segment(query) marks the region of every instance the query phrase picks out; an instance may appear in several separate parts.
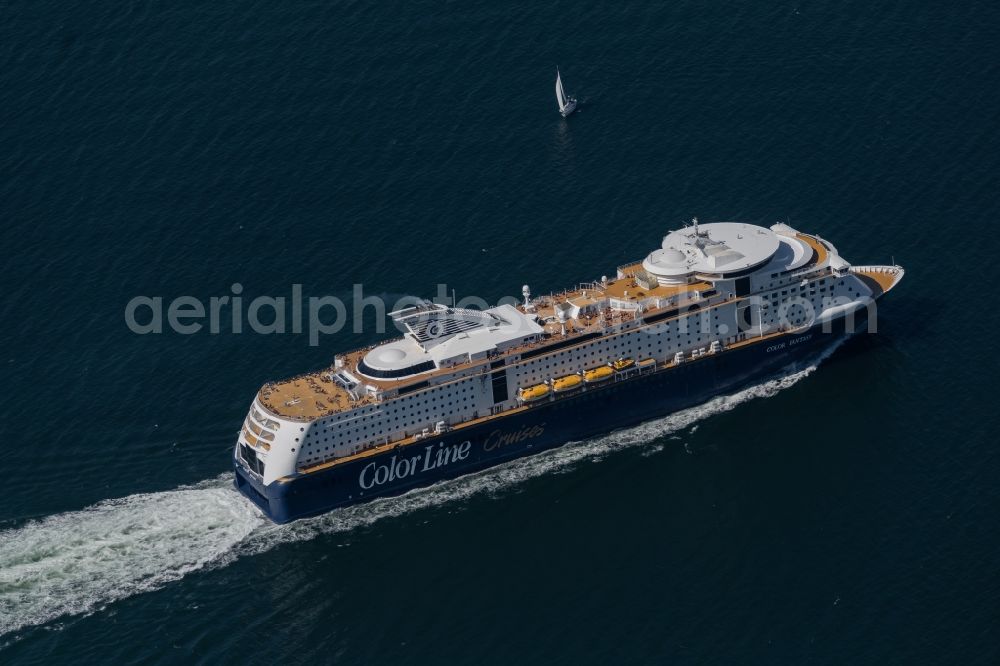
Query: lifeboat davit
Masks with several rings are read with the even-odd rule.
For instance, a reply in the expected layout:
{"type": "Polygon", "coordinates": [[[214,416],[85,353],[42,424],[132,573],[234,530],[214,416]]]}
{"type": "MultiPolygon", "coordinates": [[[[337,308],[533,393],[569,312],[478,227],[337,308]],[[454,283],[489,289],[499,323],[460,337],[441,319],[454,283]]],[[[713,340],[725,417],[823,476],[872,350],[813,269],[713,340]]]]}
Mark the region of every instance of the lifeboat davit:
{"type": "Polygon", "coordinates": [[[583,383],[583,379],[578,374],[573,374],[558,378],[553,381],[553,391],[556,393],[560,393],[569,391],[579,387],[583,383]]]}
{"type": "Polygon", "coordinates": [[[545,384],[538,384],[520,390],[519,394],[522,401],[525,402],[532,402],[540,400],[544,398],[549,394],[550,390],[549,386],[545,384]]]}
{"type": "Polygon", "coordinates": [[[584,381],[589,384],[597,383],[605,381],[613,376],[614,372],[611,367],[605,365],[588,370],[584,372],[584,381]]]}

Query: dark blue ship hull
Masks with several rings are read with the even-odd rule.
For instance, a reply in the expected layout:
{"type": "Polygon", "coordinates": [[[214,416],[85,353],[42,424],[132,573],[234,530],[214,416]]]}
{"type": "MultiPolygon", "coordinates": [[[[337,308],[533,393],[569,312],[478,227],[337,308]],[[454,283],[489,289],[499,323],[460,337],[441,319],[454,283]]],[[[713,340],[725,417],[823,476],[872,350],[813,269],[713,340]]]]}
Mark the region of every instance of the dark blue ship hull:
{"type": "Polygon", "coordinates": [[[735,391],[834,344],[837,340],[865,326],[867,314],[863,309],[851,320],[839,320],[825,332],[821,325],[691,360],[671,368],[585,388],[573,395],[547,400],[528,409],[373,454],[264,486],[235,460],[236,486],[275,522],[282,523],[381,497],[391,496],[561,446],[568,442],[610,432],[702,403],[720,394],[735,391]]]}

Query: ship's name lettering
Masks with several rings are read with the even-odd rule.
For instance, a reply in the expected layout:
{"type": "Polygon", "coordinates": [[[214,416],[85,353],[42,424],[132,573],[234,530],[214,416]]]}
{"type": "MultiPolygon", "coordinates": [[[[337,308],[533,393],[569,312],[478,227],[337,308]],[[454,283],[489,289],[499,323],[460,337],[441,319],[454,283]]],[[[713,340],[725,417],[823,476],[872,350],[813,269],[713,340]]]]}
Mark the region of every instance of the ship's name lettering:
{"type": "Polygon", "coordinates": [[[784,342],[767,347],[766,352],[770,353],[776,351],[783,349],[787,346],[789,347],[810,340],[813,334],[808,335],[802,336],[793,339],[787,342],[784,342]]]}
{"type": "Polygon", "coordinates": [[[442,442],[426,446],[423,453],[406,457],[393,455],[387,463],[371,462],[363,468],[359,477],[359,484],[362,489],[366,490],[438,468],[447,466],[455,462],[467,459],[470,455],[471,441],[466,441],[456,444],[446,445],[442,442]]]}
{"type": "Polygon", "coordinates": [[[511,432],[505,432],[498,430],[491,432],[487,437],[483,444],[483,450],[489,452],[504,446],[520,442],[540,436],[544,431],[545,423],[532,426],[526,426],[518,430],[511,432]]]}

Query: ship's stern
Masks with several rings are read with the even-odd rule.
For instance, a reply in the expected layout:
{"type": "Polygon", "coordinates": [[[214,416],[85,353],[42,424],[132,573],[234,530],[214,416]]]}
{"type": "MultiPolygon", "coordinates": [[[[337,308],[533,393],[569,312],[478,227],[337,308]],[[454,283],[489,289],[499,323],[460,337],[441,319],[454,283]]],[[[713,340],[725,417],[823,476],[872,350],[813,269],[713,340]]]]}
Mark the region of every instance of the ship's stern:
{"type": "Polygon", "coordinates": [[[233,451],[234,486],[258,507],[268,518],[278,523],[287,522],[292,519],[287,508],[289,485],[287,481],[297,475],[297,451],[300,447],[299,442],[307,425],[278,417],[270,412],[256,399],[248,412],[233,451]]]}

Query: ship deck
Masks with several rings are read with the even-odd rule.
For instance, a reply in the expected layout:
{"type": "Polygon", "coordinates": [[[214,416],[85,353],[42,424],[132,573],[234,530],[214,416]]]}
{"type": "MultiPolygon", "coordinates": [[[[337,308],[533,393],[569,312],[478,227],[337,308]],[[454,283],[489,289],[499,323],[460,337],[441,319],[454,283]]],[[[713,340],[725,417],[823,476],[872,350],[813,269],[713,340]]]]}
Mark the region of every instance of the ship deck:
{"type": "MultiPolygon", "coordinates": [[[[636,301],[653,296],[661,298],[710,289],[712,284],[705,282],[683,285],[664,285],[652,290],[639,290],[633,276],[627,276],[608,281],[607,286],[597,285],[544,296],[536,300],[534,313],[538,316],[545,332],[551,335],[562,334],[561,327],[556,321],[554,306],[558,302],[568,301],[584,310],[590,309],[591,313],[566,322],[566,338],[619,325],[634,320],[634,314],[626,311],[596,310],[594,306],[607,297],[630,301],[636,301]]],[[[333,366],[284,380],[267,383],[260,391],[257,397],[263,406],[276,415],[294,420],[309,421],[372,403],[374,399],[366,395],[356,400],[342,387],[329,379],[328,374],[336,370],[333,366]]],[[[484,364],[481,359],[414,376],[398,379],[383,379],[360,377],[365,383],[383,390],[395,388],[434,376],[484,364]]],[[[350,351],[341,355],[344,367],[356,375],[356,367],[372,347],[350,351]]],[[[521,345],[506,352],[514,354],[551,344],[551,339],[521,345]]]]}
{"type": "Polygon", "coordinates": [[[903,272],[901,268],[897,266],[861,266],[852,268],[852,272],[863,280],[873,291],[876,298],[887,292],[894,287],[897,282],[901,279],[903,272]]]}
{"type": "Polygon", "coordinates": [[[258,401],[272,413],[285,418],[306,421],[333,414],[369,403],[370,399],[366,396],[355,401],[344,388],[328,379],[325,374],[332,372],[334,368],[326,368],[322,370],[284,380],[266,383],[258,393],[258,401]]]}
{"type": "MultiPolygon", "coordinates": [[[[642,289],[638,284],[635,275],[642,270],[641,262],[632,262],[619,268],[620,277],[600,283],[579,286],[574,289],[542,296],[534,300],[534,311],[547,334],[562,336],[563,326],[556,319],[555,304],[567,301],[580,308],[583,313],[578,320],[570,320],[565,323],[565,339],[590,332],[615,328],[633,320],[636,315],[626,310],[598,309],[597,305],[606,298],[635,303],[650,298],[677,300],[685,294],[702,293],[712,289],[712,283],[704,281],[680,285],[659,285],[652,289],[642,289]]],[[[356,400],[346,390],[327,376],[337,369],[331,366],[306,374],[266,384],[259,390],[258,399],[263,406],[276,415],[298,421],[309,421],[373,403],[375,399],[365,394],[356,400]]],[[[377,379],[358,376],[367,384],[383,390],[393,389],[445,373],[449,373],[486,364],[488,360],[475,360],[422,374],[399,379],[377,379]]],[[[823,243],[811,236],[801,233],[797,236],[813,249],[814,253],[806,267],[818,266],[828,259],[829,253],[823,243]]],[[[356,367],[372,347],[367,347],[342,354],[343,367],[357,376],[356,367]]],[[[507,351],[508,356],[552,344],[551,339],[521,345],[507,351]]],[[[869,278],[877,282],[884,278],[876,275],[869,278]]]]}
{"type": "Polygon", "coordinates": [[[797,239],[805,242],[813,249],[814,253],[812,257],[800,270],[807,269],[817,265],[821,265],[827,261],[829,257],[829,252],[824,244],[814,237],[806,234],[800,233],[796,235],[797,239]]]}

